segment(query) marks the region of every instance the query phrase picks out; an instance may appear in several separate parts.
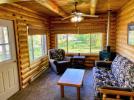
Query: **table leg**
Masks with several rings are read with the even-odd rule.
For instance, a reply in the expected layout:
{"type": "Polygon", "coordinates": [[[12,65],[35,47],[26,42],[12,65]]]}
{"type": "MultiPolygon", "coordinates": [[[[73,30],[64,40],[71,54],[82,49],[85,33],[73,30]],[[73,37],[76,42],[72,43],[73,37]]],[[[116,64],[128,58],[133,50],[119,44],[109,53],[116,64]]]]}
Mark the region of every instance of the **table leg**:
{"type": "Polygon", "coordinates": [[[80,100],[80,87],[77,87],[77,99],[80,100]]]}
{"type": "Polygon", "coordinates": [[[64,86],[62,85],[60,85],[61,89],[61,97],[64,97],[64,86]]]}
{"type": "Polygon", "coordinates": [[[81,86],[83,87],[83,81],[81,86]]]}

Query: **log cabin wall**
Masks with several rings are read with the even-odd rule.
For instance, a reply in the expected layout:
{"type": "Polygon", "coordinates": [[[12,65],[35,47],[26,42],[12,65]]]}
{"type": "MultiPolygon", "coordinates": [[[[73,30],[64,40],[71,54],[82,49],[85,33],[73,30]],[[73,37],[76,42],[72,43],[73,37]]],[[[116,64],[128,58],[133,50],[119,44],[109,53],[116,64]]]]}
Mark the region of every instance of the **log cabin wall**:
{"type": "MultiPolygon", "coordinates": [[[[107,14],[102,14],[101,16],[100,14],[98,18],[96,18],[84,19],[80,24],[79,22],[80,33],[87,33],[91,31],[100,30],[98,31],[103,31],[103,37],[102,42],[103,48],[105,47],[106,43],[106,35],[107,19],[107,14]],[[84,29],[86,28],[87,30],[84,29]]],[[[61,18],[51,18],[50,25],[50,41],[51,39],[50,44],[50,48],[56,48],[57,46],[56,38],[56,34],[63,33],[69,31],[71,33],[75,33],[76,31],[76,29],[75,24],[71,23],[70,20],[66,21],[68,20],[61,21],[61,18]]],[[[111,17],[110,32],[110,40],[111,50],[114,51],[115,51],[116,37],[115,32],[116,34],[116,15],[114,12],[112,15],[111,13],[111,17]]],[[[86,64],[87,68],[89,68],[93,67],[94,63],[94,61],[98,59],[98,55],[83,54],[86,56],[85,66],[86,64]]],[[[70,56],[75,55],[73,54],[66,54],[70,56]]]]}
{"type": "MultiPolygon", "coordinates": [[[[20,84],[20,88],[24,88],[30,84],[31,80],[35,79],[40,73],[47,69],[49,65],[48,62],[48,58],[49,57],[45,56],[41,58],[37,61],[33,63],[30,64],[29,56],[28,41],[27,24],[36,26],[43,27],[48,31],[46,31],[47,37],[47,39],[49,42],[48,21],[45,17],[42,17],[34,11],[28,9],[23,7],[16,4],[4,4],[0,6],[0,18],[2,19],[13,20],[15,25],[15,33],[16,41],[17,55],[19,70],[20,84]]],[[[48,44],[48,48],[49,50],[49,46],[48,44]]]]}
{"type": "Polygon", "coordinates": [[[134,46],[131,46],[127,44],[127,36],[128,32],[127,27],[128,27],[128,23],[134,22],[134,0],[130,0],[129,2],[122,7],[118,13],[117,18],[117,30],[116,35],[117,33],[116,38],[117,36],[116,41],[116,51],[120,54],[134,62],[134,46]]]}

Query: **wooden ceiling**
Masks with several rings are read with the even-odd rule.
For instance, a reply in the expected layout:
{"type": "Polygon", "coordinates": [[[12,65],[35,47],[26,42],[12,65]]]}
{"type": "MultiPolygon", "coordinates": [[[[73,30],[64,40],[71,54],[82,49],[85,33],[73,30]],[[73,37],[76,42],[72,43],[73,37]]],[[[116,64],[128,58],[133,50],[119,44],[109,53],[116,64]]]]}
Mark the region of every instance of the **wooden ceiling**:
{"type": "MultiPolygon", "coordinates": [[[[96,8],[96,13],[104,13],[108,11],[106,10],[110,10],[109,9],[113,11],[117,11],[119,9],[128,1],[130,0],[98,0],[96,8]]],[[[73,4],[74,2],[74,0],[58,0],[53,0],[56,1],[59,6],[64,10],[66,11],[64,12],[70,13],[74,8],[73,4]]],[[[75,0],[76,1],[78,1],[79,2],[78,9],[83,12],[86,13],[90,13],[90,9],[89,11],[90,7],[90,0],[75,0]]]]}
{"type": "Polygon", "coordinates": [[[26,7],[30,9],[38,12],[39,14],[40,12],[42,16],[43,14],[49,16],[57,16],[59,15],[55,13],[50,10],[46,7],[43,6],[35,1],[26,1],[24,2],[19,2],[15,3],[18,4],[24,7],[26,7]]]}
{"type": "MultiPolygon", "coordinates": [[[[33,0],[29,1],[21,2],[16,3],[22,6],[24,6],[28,8],[36,11],[43,14],[50,16],[54,16],[56,17],[60,15],[61,14],[56,13],[59,12],[64,12],[64,14],[69,14],[73,11],[71,10],[74,10],[74,1],[78,1],[78,8],[77,6],[78,10],[79,10],[84,13],[90,14],[91,0],[44,0],[44,5],[41,3],[43,0],[33,0]],[[51,5],[48,6],[48,4],[46,7],[45,2],[47,2],[48,1],[52,1],[55,5],[56,7],[51,8],[53,9],[49,8],[51,5]],[[57,12],[54,11],[57,6],[59,8],[57,12]],[[41,2],[37,2],[40,1],[41,1],[41,2]]],[[[98,1],[96,7],[95,14],[106,13],[108,9],[109,10],[113,10],[111,11],[116,12],[127,2],[131,0],[96,0],[98,1]]]]}

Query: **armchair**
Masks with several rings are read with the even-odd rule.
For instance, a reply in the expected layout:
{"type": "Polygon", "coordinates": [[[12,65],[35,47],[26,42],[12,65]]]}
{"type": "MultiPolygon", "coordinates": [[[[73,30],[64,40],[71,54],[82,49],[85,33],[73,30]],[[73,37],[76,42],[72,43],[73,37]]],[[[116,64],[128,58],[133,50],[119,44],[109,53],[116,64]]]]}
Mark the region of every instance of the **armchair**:
{"type": "Polygon", "coordinates": [[[49,52],[49,59],[51,67],[57,74],[59,74],[63,73],[66,69],[67,68],[70,66],[70,58],[65,56],[65,51],[62,49],[50,49],[49,52]]]}

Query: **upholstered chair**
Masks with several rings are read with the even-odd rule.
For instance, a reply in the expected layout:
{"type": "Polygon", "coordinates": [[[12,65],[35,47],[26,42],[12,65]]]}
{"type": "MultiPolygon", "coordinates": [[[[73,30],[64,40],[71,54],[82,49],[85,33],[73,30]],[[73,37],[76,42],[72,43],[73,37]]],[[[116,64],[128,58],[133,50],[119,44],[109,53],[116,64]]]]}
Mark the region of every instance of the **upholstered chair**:
{"type": "Polygon", "coordinates": [[[51,49],[48,51],[49,55],[49,59],[51,67],[53,70],[54,71],[58,74],[62,74],[70,65],[70,57],[66,57],[65,55],[65,51],[62,49],[51,49]]]}

